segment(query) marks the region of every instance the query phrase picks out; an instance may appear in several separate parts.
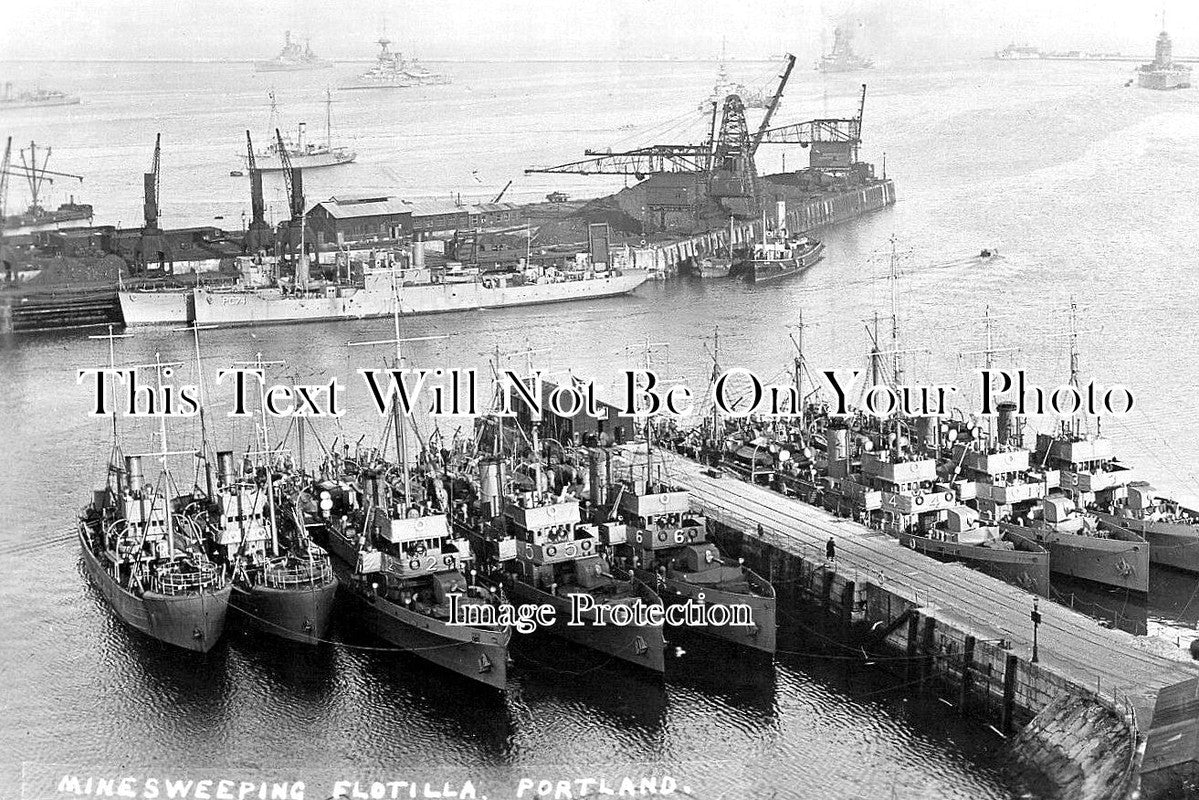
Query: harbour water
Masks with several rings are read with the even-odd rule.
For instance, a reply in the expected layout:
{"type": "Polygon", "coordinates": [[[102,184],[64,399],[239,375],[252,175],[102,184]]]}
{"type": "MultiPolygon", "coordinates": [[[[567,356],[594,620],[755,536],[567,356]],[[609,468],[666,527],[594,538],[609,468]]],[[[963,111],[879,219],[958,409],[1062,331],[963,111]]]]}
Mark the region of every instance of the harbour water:
{"type": "MultiPolygon", "coordinates": [[[[235,635],[206,658],[183,659],[121,629],[81,575],[72,523],[109,455],[108,425],[86,416],[89,397],[76,372],[106,362],[105,344],[69,333],[4,341],[0,349],[0,440],[7,443],[1,483],[0,663],[8,712],[0,723],[0,785],[15,786],[23,763],[176,769],[214,765],[327,773],[426,765],[485,765],[510,775],[536,765],[659,763],[685,770],[696,759],[723,764],[769,796],[1010,797],[1024,790],[1000,775],[996,739],[892,687],[895,680],[812,654],[810,635],[793,622],[774,667],[745,667],[702,643],[679,642],[665,685],[538,648],[522,649],[508,698],[477,694],[340,626],[344,641],[311,653],[235,635]]],[[[421,318],[405,323],[405,336],[446,336],[409,345],[413,365],[483,367],[491,349],[537,349],[536,364],[560,377],[568,368],[611,386],[618,371],[641,364],[645,341],[670,343],[655,356],[663,375],[704,388],[713,326],[720,325],[721,362],[783,381],[793,353],[788,336],[803,311],[807,359],[820,370],[863,367],[867,322],[875,312],[889,316],[888,239],[894,233],[903,254],[899,304],[911,378],[973,387],[987,308],[995,316],[1001,365],[1020,364],[1041,385],[1054,388],[1068,376],[1067,308],[1072,298],[1081,306],[1083,380],[1127,385],[1138,398],[1135,413],[1106,427],[1119,452],[1162,492],[1192,502],[1199,494],[1199,426],[1194,395],[1199,369],[1189,354],[1199,337],[1192,250],[1199,224],[1192,177],[1199,168],[1199,95],[1124,89],[1127,69],[1109,63],[972,63],[846,75],[795,74],[778,121],[842,115],[855,109],[859,80],[870,80],[862,154],[896,179],[900,201],[894,208],[827,232],[825,261],[795,280],[755,289],[736,282],[671,281],[612,301],[421,318]],[[998,249],[999,258],[975,258],[983,247],[998,249]]],[[[660,141],[701,140],[704,120],[696,114],[685,135],[669,125],[711,89],[713,64],[453,64],[454,85],[348,98],[335,106],[334,132],[360,152],[355,165],[304,176],[310,201],[346,191],[386,191],[409,197],[492,194],[529,164],[565,162],[590,147],[647,142],[653,136],[619,128],[660,126],[660,141]]],[[[156,131],[163,131],[163,224],[235,224],[248,204],[246,179],[232,178],[245,128],[264,129],[267,82],[244,65],[18,64],[12,74],[84,95],[82,105],[6,116],[7,133],[54,144],[57,168],[87,174],[84,187],[101,223],[140,221],[140,187],[156,131]]],[[[376,320],[204,334],[209,371],[256,355],[288,362],[279,374],[314,382],[338,373],[346,383],[387,356],[345,344],[390,336],[390,321],[376,320]]],[[[1152,632],[1187,643],[1199,618],[1194,578],[1156,574],[1144,621],[1152,632]]],[[[180,333],[156,331],[117,341],[118,361],[190,360],[191,339],[180,333]]],[[[302,74],[271,76],[286,114],[304,107],[311,129],[319,128],[323,87],[302,74]]],[[[520,176],[505,199],[536,199],[553,189],[599,195],[620,181],[520,176]]],[[[326,442],[373,438],[380,426],[358,384],[343,422],[321,429],[326,442]]],[[[216,404],[217,437],[245,443],[253,430],[227,421],[216,404]]],[[[151,450],[149,427],[130,426],[127,447],[151,450]]],[[[195,422],[172,428],[178,445],[196,441],[195,422]]],[[[776,64],[742,65],[766,83],[776,64]]],[[[782,164],[777,149],[762,156],[763,171],[782,164]]],[[[789,167],[807,157],[797,146],[786,153],[789,167]]],[[[279,187],[267,191],[277,214],[283,206],[279,187]]],[[[1101,606],[1128,602],[1104,594],[1101,606]]]]}

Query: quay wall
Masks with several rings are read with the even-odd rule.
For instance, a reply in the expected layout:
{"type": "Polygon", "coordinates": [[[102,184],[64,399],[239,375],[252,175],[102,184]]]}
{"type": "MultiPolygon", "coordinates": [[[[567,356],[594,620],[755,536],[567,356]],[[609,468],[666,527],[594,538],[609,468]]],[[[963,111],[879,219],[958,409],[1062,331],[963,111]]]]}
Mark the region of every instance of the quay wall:
{"type": "MultiPolygon", "coordinates": [[[[842,223],[895,204],[896,196],[893,180],[885,179],[867,186],[849,189],[787,204],[787,230],[805,233],[830,225],[842,223]]],[[[633,267],[664,275],[675,275],[684,263],[710,256],[726,247],[731,236],[735,245],[756,239],[760,235],[761,221],[753,221],[716,229],[681,239],[672,239],[668,242],[648,244],[632,250],[633,267]]]]}
{"type": "Polygon", "coordinates": [[[765,531],[747,531],[745,525],[707,509],[709,532],[726,553],[742,559],[776,586],[780,606],[788,602],[815,612],[818,618],[838,632],[848,648],[893,656],[880,662],[902,679],[901,687],[931,694],[963,715],[980,720],[1007,739],[1006,748],[1021,778],[1031,780],[1047,796],[1064,800],[1130,797],[1137,788],[1140,734],[1132,705],[1104,692],[1102,686],[1084,687],[1010,650],[1011,643],[977,636],[962,617],[945,612],[910,587],[890,585],[878,575],[827,561],[824,553],[765,531]]]}
{"type": "Polygon", "coordinates": [[[94,327],[121,323],[122,319],[115,287],[95,289],[68,289],[34,292],[0,291],[0,335],[66,329],[94,327]]]}

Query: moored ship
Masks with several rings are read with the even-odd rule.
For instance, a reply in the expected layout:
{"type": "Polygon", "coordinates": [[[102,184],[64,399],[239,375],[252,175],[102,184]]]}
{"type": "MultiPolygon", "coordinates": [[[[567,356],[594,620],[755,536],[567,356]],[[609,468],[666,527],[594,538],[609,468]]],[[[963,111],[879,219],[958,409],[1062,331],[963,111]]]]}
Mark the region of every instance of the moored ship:
{"type": "Polygon", "coordinates": [[[1005,535],[1022,538],[1026,541],[1046,547],[1050,553],[1052,573],[1147,594],[1149,586],[1149,544],[1142,538],[1121,527],[1101,524],[1095,517],[1079,511],[1071,499],[1060,496],[1050,496],[1017,520],[1024,524],[1000,523],[1000,529],[1005,535]]]}
{"type": "Polygon", "coordinates": [[[140,455],[125,456],[122,465],[120,451],[115,448],[106,486],[94,492],[93,500],[80,515],[78,531],[85,571],[116,616],[125,624],[157,640],[191,651],[207,652],[217,644],[224,629],[231,588],[222,571],[194,547],[185,550],[178,545],[183,533],[179,528],[170,493],[171,479],[166,471],[154,487],[144,484],[140,455]]]}
{"type": "Polygon", "coordinates": [[[508,596],[515,604],[552,606],[556,611],[555,622],[547,632],[657,674],[665,671],[665,644],[661,624],[636,620],[636,608],[662,605],[659,597],[643,581],[615,576],[608,561],[599,552],[601,542],[599,526],[582,523],[579,504],[572,500],[543,499],[540,492],[528,492],[506,500],[499,525],[508,529],[516,542],[516,557],[507,563],[500,576],[508,596]],[[631,624],[614,624],[610,621],[626,611],[632,616],[631,624]],[[573,606],[577,601],[579,612],[575,620],[573,606]]]}
{"type": "Polygon", "coordinates": [[[232,451],[217,453],[217,484],[211,502],[196,502],[184,516],[193,520],[217,557],[228,568],[233,588],[230,604],[239,620],[248,627],[291,641],[314,645],[326,640],[337,586],[327,553],[308,539],[304,526],[277,510],[272,466],[253,471],[249,479],[235,471],[232,451]]]}
{"type": "Polygon", "coordinates": [[[692,511],[688,492],[664,485],[655,485],[632,480],[619,485],[619,508],[625,519],[631,520],[625,551],[630,553],[630,567],[633,575],[656,591],[666,603],[675,604],[691,601],[709,606],[749,608],[750,624],[703,625],[688,628],[693,631],[755,650],[773,654],[776,649],[777,628],[775,591],[770,583],[742,564],[722,554],[716,544],[707,540],[706,521],[702,515],[692,511]]]}
{"type": "Polygon", "coordinates": [[[806,236],[789,234],[786,228],[786,207],[784,202],[779,201],[775,228],[768,231],[764,214],[762,222],[762,240],[747,247],[747,257],[733,268],[734,273],[743,275],[750,283],[764,283],[800,274],[822,259],[825,246],[823,242],[806,236]]]}
{"type": "Polygon", "coordinates": [[[451,619],[451,595],[460,609],[473,605],[494,605],[500,599],[485,586],[466,579],[473,561],[467,539],[452,533],[447,515],[392,484],[399,468],[373,459],[352,483],[327,478],[315,485],[323,522],[318,529],[331,554],[345,594],[353,602],[357,619],[367,631],[404,651],[469,679],[499,689],[506,688],[510,628],[503,625],[470,625],[451,619]]]}
{"type": "Polygon", "coordinates": [[[318,57],[312,50],[308,41],[302,45],[297,41],[292,41],[291,32],[285,30],[285,43],[279,54],[272,59],[268,60],[255,62],[254,68],[256,72],[302,71],[331,68],[333,65],[331,61],[318,57]]]}
{"type": "Polygon", "coordinates": [[[1156,496],[1154,488],[1147,483],[1137,481],[1128,484],[1126,498],[1101,506],[1093,506],[1090,510],[1101,522],[1124,528],[1148,540],[1150,563],[1199,574],[1199,512],[1182,506],[1177,502],[1156,496]]]}
{"type": "Polygon", "coordinates": [[[392,316],[394,310],[406,315],[489,309],[610,297],[630,293],[649,278],[645,270],[587,269],[580,270],[534,269],[469,276],[457,281],[442,274],[437,281],[430,270],[415,267],[398,279],[390,267],[365,271],[363,285],[315,284],[305,289],[274,287],[238,290],[195,289],[193,301],[193,319],[200,325],[224,327],[392,316]]]}
{"type": "Polygon", "coordinates": [[[1048,598],[1050,587],[1050,554],[1044,547],[1023,537],[1002,534],[997,525],[980,524],[978,513],[970,508],[961,506],[947,509],[945,522],[927,531],[904,531],[899,533],[899,540],[902,545],[941,561],[962,563],[1006,582],[1048,598]]]}

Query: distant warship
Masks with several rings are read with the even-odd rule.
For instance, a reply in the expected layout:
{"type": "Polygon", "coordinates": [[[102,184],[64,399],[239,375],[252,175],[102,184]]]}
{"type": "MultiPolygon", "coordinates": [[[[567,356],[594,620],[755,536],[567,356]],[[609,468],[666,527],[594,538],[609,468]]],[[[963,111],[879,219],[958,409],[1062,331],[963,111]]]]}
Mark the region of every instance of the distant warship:
{"type": "Polygon", "coordinates": [[[313,52],[307,40],[302,46],[299,42],[292,42],[290,31],[285,31],[285,45],[276,57],[270,60],[255,62],[255,72],[299,71],[330,68],[334,65],[328,60],[320,58],[313,52]]]}

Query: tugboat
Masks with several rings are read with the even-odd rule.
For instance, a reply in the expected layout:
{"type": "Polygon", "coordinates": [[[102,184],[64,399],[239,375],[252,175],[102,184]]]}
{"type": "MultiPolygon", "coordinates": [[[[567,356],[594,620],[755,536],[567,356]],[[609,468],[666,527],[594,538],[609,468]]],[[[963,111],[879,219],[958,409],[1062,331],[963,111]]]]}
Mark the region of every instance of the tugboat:
{"type": "Polygon", "coordinates": [[[779,201],[777,221],[774,230],[768,231],[764,213],[762,222],[763,234],[762,241],[753,246],[748,258],[738,268],[749,282],[758,284],[793,276],[801,273],[822,259],[825,246],[823,242],[809,237],[789,235],[786,229],[785,202],[779,201]]]}
{"type": "Polygon", "coordinates": [[[1126,498],[1105,506],[1093,506],[1090,510],[1102,523],[1127,529],[1147,540],[1150,547],[1149,558],[1151,563],[1199,574],[1199,512],[1182,506],[1177,502],[1156,496],[1154,488],[1146,482],[1135,481],[1128,484],[1126,498]]]}
{"type": "MultiPolygon", "coordinates": [[[[162,472],[156,485],[145,485],[140,455],[122,455],[117,436],[117,416],[113,411],[113,443],[105,488],[94,490],[92,502],[82,510],[77,528],[86,573],[121,622],[158,640],[190,651],[207,652],[215,646],[223,633],[231,589],[222,571],[207,559],[198,540],[188,540],[178,521],[176,502],[172,498],[174,483],[168,464],[165,416],[160,418],[162,472]]],[[[160,385],[163,364],[156,359],[160,385]]]]}
{"type": "Polygon", "coordinates": [[[214,501],[193,506],[188,516],[195,521],[213,549],[218,560],[228,565],[233,587],[231,606],[247,626],[287,640],[316,645],[326,639],[337,587],[328,553],[307,539],[305,529],[287,514],[285,525],[276,506],[273,470],[268,466],[252,472],[249,480],[236,474],[231,450],[217,453],[218,479],[214,501]],[[280,535],[283,530],[290,531],[286,542],[280,535]]]}

